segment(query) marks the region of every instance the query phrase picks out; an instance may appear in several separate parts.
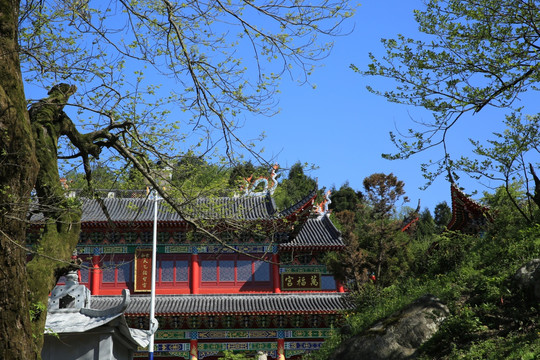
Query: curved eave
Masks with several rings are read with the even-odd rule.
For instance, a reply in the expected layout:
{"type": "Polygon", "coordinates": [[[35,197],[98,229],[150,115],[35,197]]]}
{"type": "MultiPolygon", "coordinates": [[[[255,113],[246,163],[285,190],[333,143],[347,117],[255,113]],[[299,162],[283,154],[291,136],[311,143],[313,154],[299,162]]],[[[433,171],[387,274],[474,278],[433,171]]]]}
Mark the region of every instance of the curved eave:
{"type": "Polygon", "coordinates": [[[456,208],[461,205],[458,201],[460,200],[465,208],[471,211],[486,212],[490,210],[489,207],[484,206],[476,201],[470,198],[458,188],[458,186],[454,183],[452,183],[451,186],[452,206],[456,205],[456,208]]]}
{"type": "Polygon", "coordinates": [[[283,210],[278,214],[278,218],[281,218],[289,220],[293,220],[300,215],[306,213],[306,211],[311,211],[315,200],[317,196],[317,192],[315,188],[306,196],[298,202],[287,209],[283,210]]]}
{"type": "MultiPolygon", "coordinates": [[[[225,220],[239,221],[237,220],[250,221],[269,220],[275,218],[276,210],[272,198],[268,195],[265,196],[233,197],[205,198],[196,199],[191,203],[178,205],[183,213],[192,218],[217,222],[225,220]]],[[[93,199],[82,199],[82,223],[105,224],[110,221],[114,223],[145,223],[154,221],[154,202],[147,199],[129,198],[107,198],[99,202],[93,199]]],[[[185,217],[175,212],[161,200],[158,204],[158,216],[160,224],[181,223],[186,221],[185,217]]]]}
{"type": "Polygon", "coordinates": [[[341,234],[330,220],[327,214],[321,216],[310,218],[303,222],[301,228],[293,238],[287,242],[279,245],[283,249],[337,249],[345,247],[341,234]]]}
{"type": "Polygon", "coordinates": [[[455,183],[451,183],[452,217],[447,227],[448,230],[457,230],[467,224],[468,220],[467,214],[471,214],[477,218],[484,216],[490,221],[494,221],[489,212],[490,211],[489,207],[484,206],[474,200],[469,198],[466,194],[461,191],[455,183]]]}
{"type": "MultiPolygon", "coordinates": [[[[130,228],[149,229],[153,227],[153,221],[132,221],[123,220],[119,221],[87,221],[81,222],[81,229],[100,229],[106,231],[111,230],[116,227],[123,229],[130,228]]],[[[243,224],[259,224],[274,230],[277,222],[280,226],[280,229],[288,227],[286,225],[292,223],[281,219],[277,219],[251,219],[243,220],[243,224]]],[[[188,229],[192,225],[185,221],[174,221],[158,221],[158,226],[161,230],[159,231],[169,231],[172,229],[188,229]]],[[[231,224],[229,219],[211,219],[206,221],[214,229],[218,231],[237,230],[232,221],[231,224]]]]}
{"type": "MultiPolygon", "coordinates": [[[[287,223],[297,221],[301,219],[310,212],[317,194],[313,189],[309,194],[288,209],[278,213],[271,195],[230,198],[202,199],[192,206],[198,211],[191,211],[186,207],[186,211],[193,218],[206,220],[216,224],[225,223],[229,221],[260,222],[272,223],[279,222],[287,223]]],[[[82,199],[82,211],[81,226],[84,228],[121,226],[151,226],[154,220],[153,203],[147,199],[133,198],[105,198],[103,202],[104,209],[98,201],[91,199],[82,199]]],[[[187,226],[187,221],[178,214],[172,211],[164,204],[159,202],[159,224],[163,226],[187,226]]],[[[42,214],[33,214],[30,220],[37,223],[42,218],[42,214]]]]}

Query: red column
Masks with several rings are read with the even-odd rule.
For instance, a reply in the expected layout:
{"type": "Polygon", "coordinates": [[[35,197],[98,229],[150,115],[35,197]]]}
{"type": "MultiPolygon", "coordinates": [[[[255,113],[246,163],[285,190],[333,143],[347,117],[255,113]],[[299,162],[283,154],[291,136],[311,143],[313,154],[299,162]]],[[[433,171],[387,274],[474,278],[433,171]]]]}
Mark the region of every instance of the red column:
{"type": "Polygon", "coordinates": [[[190,340],[190,360],[198,360],[198,340],[194,339],[190,340]]]}
{"type": "Polygon", "coordinates": [[[191,272],[190,291],[191,294],[199,294],[200,276],[200,266],[198,254],[192,254],[190,260],[191,264],[190,268],[191,272]]]}
{"type": "Polygon", "coordinates": [[[272,265],[273,285],[273,292],[275,293],[279,293],[281,292],[280,285],[279,262],[279,255],[276,253],[272,255],[272,260],[273,264],[272,265]]]}
{"type": "Polygon", "coordinates": [[[99,295],[100,282],[101,278],[101,270],[99,266],[100,260],[100,258],[99,249],[96,248],[93,255],[92,259],[93,269],[91,270],[90,289],[92,295],[99,295]]]}
{"type": "Polygon", "coordinates": [[[336,279],[337,291],[341,293],[345,292],[344,286],[343,285],[341,281],[337,280],[336,279]]]}
{"type": "Polygon", "coordinates": [[[277,341],[277,360],[285,360],[285,339],[282,339],[278,338],[277,341]]]}

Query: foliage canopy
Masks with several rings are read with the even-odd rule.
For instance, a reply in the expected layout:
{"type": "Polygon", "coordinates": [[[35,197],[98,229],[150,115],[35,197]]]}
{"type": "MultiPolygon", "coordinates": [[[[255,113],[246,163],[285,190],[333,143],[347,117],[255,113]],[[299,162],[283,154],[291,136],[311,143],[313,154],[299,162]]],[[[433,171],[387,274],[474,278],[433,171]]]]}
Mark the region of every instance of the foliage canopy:
{"type": "MultiPolygon", "coordinates": [[[[540,191],[540,181],[533,170],[539,166],[538,158],[540,138],[537,115],[523,116],[518,108],[520,95],[527,91],[538,91],[540,59],[538,53],[540,46],[540,33],[537,26],[540,21],[540,2],[533,0],[516,1],[508,0],[427,0],[424,9],[415,11],[415,17],[420,31],[426,35],[421,41],[398,34],[397,39],[382,39],[387,54],[380,58],[370,53],[371,63],[363,74],[390,78],[397,82],[397,86],[389,90],[368,89],[392,102],[422,107],[434,113],[431,121],[419,122],[402,137],[391,132],[391,138],[399,151],[395,154],[385,154],[388,159],[407,158],[416,153],[441,145],[444,149],[444,158],[421,165],[429,184],[440,173],[448,174],[451,179],[454,171],[460,170],[469,175],[503,182],[508,189],[510,183],[517,180],[540,191]],[[506,120],[498,120],[507,128],[501,133],[494,133],[495,138],[486,145],[472,139],[476,159],[450,157],[447,141],[447,135],[454,125],[466,114],[475,114],[489,106],[508,110],[506,120]]],[[[522,216],[534,221],[530,213],[522,210],[522,216]]],[[[531,199],[540,198],[529,191],[531,199]]],[[[353,65],[354,70],[361,71],[353,65]]]]}

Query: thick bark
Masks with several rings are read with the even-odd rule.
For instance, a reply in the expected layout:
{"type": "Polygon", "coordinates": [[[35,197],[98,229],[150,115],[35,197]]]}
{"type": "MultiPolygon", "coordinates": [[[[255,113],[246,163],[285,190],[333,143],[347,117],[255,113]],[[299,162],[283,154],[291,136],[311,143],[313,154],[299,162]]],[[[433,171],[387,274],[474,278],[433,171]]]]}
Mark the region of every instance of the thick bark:
{"type": "Polygon", "coordinates": [[[64,104],[75,89],[62,84],[52,90],[49,97],[32,108],[33,120],[31,124],[26,104],[17,48],[18,1],[0,0],[0,290],[0,359],[39,359],[42,342],[45,318],[45,310],[48,294],[55,283],[55,270],[67,264],[36,255],[27,267],[25,246],[28,208],[31,190],[35,186],[46,220],[45,226],[36,248],[38,252],[68,262],[78,240],[80,212],[72,209],[63,194],[59,179],[56,153],[58,138],[73,128],[62,110],[64,104]]]}
{"type": "MultiPolygon", "coordinates": [[[[51,89],[48,97],[33,105],[29,111],[36,148],[36,155],[40,166],[35,187],[39,201],[40,211],[45,216],[45,223],[36,247],[38,254],[28,264],[27,269],[31,303],[41,305],[42,310],[47,303],[49,293],[55,285],[57,280],[55,274],[60,269],[66,267],[75,248],[79,237],[80,227],[80,211],[75,203],[65,197],[58,173],[57,146],[59,137],[65,135],[64,130],[71,127],[65,123],[72,123],[68,116],[62,111],[65,104],[76,89],[66,84],[59,84],[51,89]],[[49,255],[49,257],[40,256],[39,254],[49,255]]],[[[33,313],[33,335],[38,348],[42,347],[46,315],[46,311],[33,313]]]]}
{"type": "Polygon", "coordinates": [[[24,246],[26,235],[25,219],[28,209],[30,194],[36,178],[38,167],[34,152],[34,144],[26,104],[17,48],[17,33],[19,0],[0,0],[0,359],[33,359],[38,356],[31,332],[26,269],[26,253],[24,246]]]}

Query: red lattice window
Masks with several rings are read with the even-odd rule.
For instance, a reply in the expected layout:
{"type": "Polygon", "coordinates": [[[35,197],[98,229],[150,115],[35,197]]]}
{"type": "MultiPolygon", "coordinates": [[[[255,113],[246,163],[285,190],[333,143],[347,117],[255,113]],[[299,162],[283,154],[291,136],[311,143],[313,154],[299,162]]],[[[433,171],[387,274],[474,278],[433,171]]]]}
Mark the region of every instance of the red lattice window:
{"type": "Polygon", "coordinates": [[[271,285],[271,264],[265,261],[254,259],[239,255],[232,255],[222,256],[218,259],[210,255],[205,257],[201,261],[201,287],[214,287],[247,288],[245,289],[254,288],[267,287],[271,285]]]}
{"type": "Polygon", "coordinates": [[[183,287],[188,287],[189,279],[189,260],[187,255],[158,255],[158,270],[156,276],[156,285],[158,288],[183,287]]]}
{"type": "Polygon", "coordinates": [[[126,255],[118,256],[105,257],[101,266],[102,272],[102,283],[103,287],[126,288],[132,287],[133,279],[133,268],[134,264],[133,260],[133,256],[126,255]]]}

